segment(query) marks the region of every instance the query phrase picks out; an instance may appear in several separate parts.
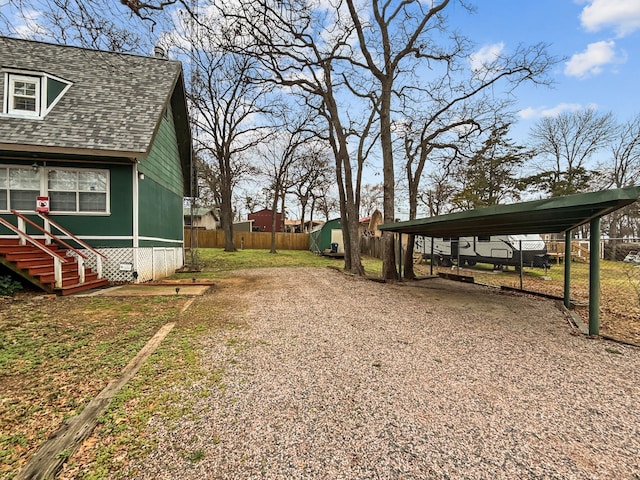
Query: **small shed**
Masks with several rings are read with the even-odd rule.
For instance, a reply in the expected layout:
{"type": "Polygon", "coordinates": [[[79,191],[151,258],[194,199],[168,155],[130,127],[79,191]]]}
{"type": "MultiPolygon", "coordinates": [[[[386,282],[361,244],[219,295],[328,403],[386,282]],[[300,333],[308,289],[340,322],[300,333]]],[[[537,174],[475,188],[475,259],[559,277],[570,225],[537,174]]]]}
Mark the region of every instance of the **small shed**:
{"type": "Polygon", "coordinates": [[[337,218],[327,222],[313,230],[310,235],[310,249],[312,252],[321,254],[330,253],[337,255],[344,255],[344,244],[342,232],[341,218],[337,218]],[[337,248],[335,252],[332,249],[332,243],[337,244],[337,248]]]}
{"type": "Polygon", "coordinates": [[[253,230],[253,220],[245,220],[247,221],[234,222],[233,224],[233,228],[234,232],[252,232],[253,230]]]}

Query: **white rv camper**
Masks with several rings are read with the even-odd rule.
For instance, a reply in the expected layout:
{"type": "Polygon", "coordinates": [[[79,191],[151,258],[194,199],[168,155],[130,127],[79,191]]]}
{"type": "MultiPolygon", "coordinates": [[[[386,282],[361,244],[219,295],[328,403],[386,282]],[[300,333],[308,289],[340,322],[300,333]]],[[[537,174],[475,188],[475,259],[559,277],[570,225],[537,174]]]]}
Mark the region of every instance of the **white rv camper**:
{"type": "Polygon", "coordinates": [[[416,236],[414,252],[422,254],[424,258],[429,258],[433,252],[434,258],[434,263],[449,266],[455,264],[472,266],[478,263],[485,263],[492,264],[498,269],[508,265],[519,267],[520,265],[534,267],[549,268],[549,259],[545,244],[539,234],[526,234],[524,235],[513,235],[437,238],[416,236]]]}

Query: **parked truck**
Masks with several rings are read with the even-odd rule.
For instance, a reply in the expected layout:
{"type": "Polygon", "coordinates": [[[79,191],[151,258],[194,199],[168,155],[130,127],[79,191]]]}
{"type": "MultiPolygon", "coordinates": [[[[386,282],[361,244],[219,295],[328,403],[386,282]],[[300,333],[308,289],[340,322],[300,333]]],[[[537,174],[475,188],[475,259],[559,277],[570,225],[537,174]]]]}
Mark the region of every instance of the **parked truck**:
{"type": "Polygon", "coordinates": [[[434,257],[434,263],[445,266],[450,266],[455,264],[473,266],[477,263],[493,264],[495,269],[501,269],[506,266],[513,266],[517,267],[521,265],[531,267],[549,268],[549,259],[545,243],[539,234],[524,234],[518,235],[483,236],[441,238],[416,236],[414,252],[420,254],[425,258],[431,258],[432,252],[434,257]]]}

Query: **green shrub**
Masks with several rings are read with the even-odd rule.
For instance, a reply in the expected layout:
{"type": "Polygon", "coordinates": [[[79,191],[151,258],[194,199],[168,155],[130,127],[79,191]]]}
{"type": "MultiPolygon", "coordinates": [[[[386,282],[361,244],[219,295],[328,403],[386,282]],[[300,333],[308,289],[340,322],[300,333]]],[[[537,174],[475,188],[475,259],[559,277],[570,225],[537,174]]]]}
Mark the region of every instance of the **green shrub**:
{"type": "Polygon", "coordinates": [[[21,283],[15,280],[9,275],[5,276],[0,276],[0,296],[12,296],[18,291],[23,289],[21,283]]]}

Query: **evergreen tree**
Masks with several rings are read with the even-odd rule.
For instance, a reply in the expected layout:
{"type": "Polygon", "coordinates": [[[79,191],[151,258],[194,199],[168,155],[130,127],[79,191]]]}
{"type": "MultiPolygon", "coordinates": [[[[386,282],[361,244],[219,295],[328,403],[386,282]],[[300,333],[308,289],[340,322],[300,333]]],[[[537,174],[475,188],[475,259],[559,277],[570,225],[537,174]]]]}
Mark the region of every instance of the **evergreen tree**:
{"type": "Polygon", "coordinates": [[[495,205],[509,201],[516,201],[520,199],[520,194],[525,186],[518,173],[524,162],[532,157],[533,153],[522,146],[514,144],[512,140],[507,137],[510,125],[504,124],[493,128],[490,134],[481,146],[461,168],[460,177],[462,189],[453,196],[452,202],[456,210],[468,210],[495,205]]]}

